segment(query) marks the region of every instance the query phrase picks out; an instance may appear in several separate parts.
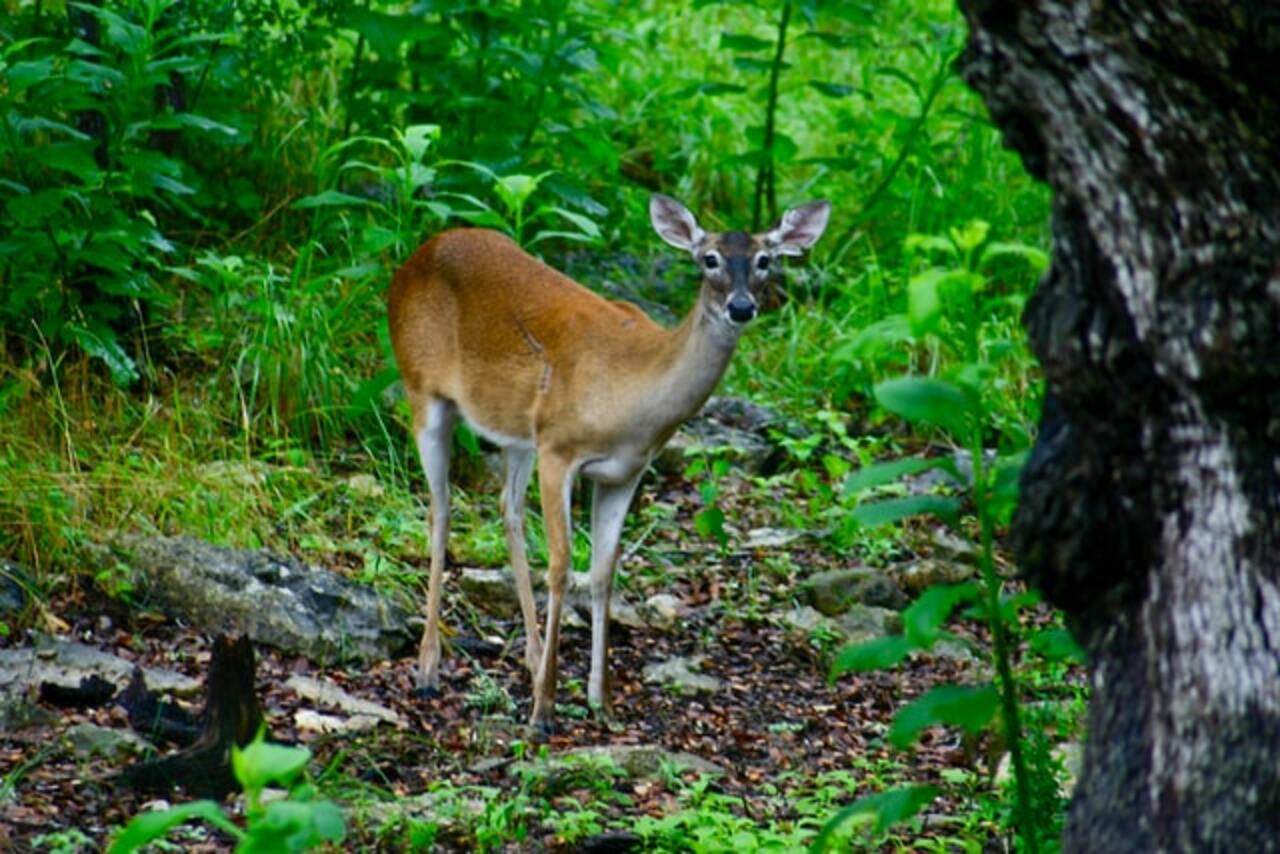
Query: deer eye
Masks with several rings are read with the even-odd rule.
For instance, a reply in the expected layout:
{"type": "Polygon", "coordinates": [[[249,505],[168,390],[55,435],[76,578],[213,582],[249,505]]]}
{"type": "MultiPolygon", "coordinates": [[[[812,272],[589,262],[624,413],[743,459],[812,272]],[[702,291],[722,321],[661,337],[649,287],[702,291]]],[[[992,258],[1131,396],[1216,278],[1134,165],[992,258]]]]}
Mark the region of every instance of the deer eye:
{"type": "Polygon", "coordinates": [[[717,269],[719,265],[719,259],[713,254],[706,254],[703,260],[705,268],[709,270],[717,269]]]}
{"type": "Polygon", "coordinates": [[[763,254],[756,259],[756,268],[762,271],[768,269],[770,264],[770,256],[763,254]]]}

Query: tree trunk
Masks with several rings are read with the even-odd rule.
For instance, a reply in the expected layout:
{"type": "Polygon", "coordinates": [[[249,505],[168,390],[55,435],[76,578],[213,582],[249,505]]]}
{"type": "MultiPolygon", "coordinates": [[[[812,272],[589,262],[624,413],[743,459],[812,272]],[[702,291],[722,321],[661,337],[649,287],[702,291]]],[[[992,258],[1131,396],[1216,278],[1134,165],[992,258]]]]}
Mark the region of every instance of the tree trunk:
{"type": "Polygon", "coordinates": [[[1023,318],[1048,383],[1040,435],[1024,473],[1012,540],[1024,573],[1060,607],[1089,654],[1093,693],[1083,772],[1068,818],[1064,842],[1071,851],[1280,851],[1280,169],[1280,6],[1273,2],[961,0],[972,33],[960,66],[1027,167],[1054,189],[1052,264],[1023,318]]]}

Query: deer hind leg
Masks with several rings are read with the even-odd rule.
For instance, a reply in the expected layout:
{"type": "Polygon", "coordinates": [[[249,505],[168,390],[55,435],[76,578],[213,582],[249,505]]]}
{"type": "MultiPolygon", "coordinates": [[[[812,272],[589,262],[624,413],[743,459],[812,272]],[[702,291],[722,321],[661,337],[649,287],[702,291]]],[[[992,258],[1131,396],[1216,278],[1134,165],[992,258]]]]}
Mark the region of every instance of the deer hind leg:
{"type": "Polygon", "coordinates": [[[546,532],[548,556],[548,601],[545,639],[540,663],[534,678],[533,692],[534,696],[531,724],[544,734],[549,734],[553,727],[557,674],[559,629],[571,560],[570,544],[571,494],[575,470],[571,463],[551,453],[544,451],[539,454],[539,474],[541,502],[546,532]]]}
{"type": "Polygon", "coordinates": [[[505,481],[501,499],[504,526],[515,584],[523,616],[526,639],[526,661],[531,677],[535,677],[541,656],[541,645],[526,549],[525,524],[525,498],[535,456],[534,449],[517,446],[504,448],[505,481]]]}
{"type": "Polygon", "coordinates": [[[588,704],[600,714],[608,715],[611,711],[608,670],[608,631],[610,598],[624,521],[640,478],[638,474],[627,481],[619,484],[596,483],[594,487],[591,524],[592,538],[592,560],[589,580],[592,610],[592,631],[591,666],[588,687],[588,704]]]}
{"type": "Polygon", "coordinates": [[[457,406],[444,398],[430,398],[416,422],[415,437],[428,484],[430,500],[430,573],[426,609],[426,623],[419,651],[417,680],[419,693],[429,695],[438,692],[441,651],[439,632],[440,604],[448,541],[450,500],[449,471],[453,431],[457,418],[457,406]]]}

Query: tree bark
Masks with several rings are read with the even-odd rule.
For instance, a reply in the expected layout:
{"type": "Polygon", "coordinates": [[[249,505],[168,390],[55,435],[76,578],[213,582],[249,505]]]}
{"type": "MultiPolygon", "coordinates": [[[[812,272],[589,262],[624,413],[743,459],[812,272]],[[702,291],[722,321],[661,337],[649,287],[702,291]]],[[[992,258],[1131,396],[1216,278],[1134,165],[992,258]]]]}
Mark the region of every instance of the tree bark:
{"type": "Polygon", "coordinates": [[[1089,654],[1092,695],[1082,777],[1069,812],[1064,843],[1071,851],[1280,851],[1280,115],[1280,5],[1275,3],[1113,0],[959,0],[971,30],[961,69],[1029,170],[1052,187],[1054,244],[1050,266],[1023,319],[1046,378],[1046,397],[1040,433],[1025,471],[1011,538],[1024,573],[1062,610],[1089,654]]]}

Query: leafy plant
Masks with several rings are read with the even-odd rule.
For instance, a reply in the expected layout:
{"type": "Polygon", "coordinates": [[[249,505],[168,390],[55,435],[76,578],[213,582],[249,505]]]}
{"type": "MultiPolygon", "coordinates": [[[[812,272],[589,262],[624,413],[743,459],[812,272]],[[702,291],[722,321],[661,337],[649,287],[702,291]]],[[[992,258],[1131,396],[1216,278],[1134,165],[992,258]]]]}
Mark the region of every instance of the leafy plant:
{"type": "Polygon", "coordinates": [[[345,833],[341,812],[333,802],[316,798],[315,788],[308,782],[296,783],[311,757],[309,749],[271,744],[261,731],[244,749],[232,746],[232,768],[245,793],[245,829],[240,829],[214,800],[202,800],[135,816],[115,838],[108,850],[112,854],[128,854],[166,836],[173,828],[196,818],[202,819],[236,839],[236,854],[274,854],[309,851],[324,842],[341,842],[345,833]],[[290,786],[287,798],[266,801],[263,796],[265,789],[272,784],[290,786]]]}

